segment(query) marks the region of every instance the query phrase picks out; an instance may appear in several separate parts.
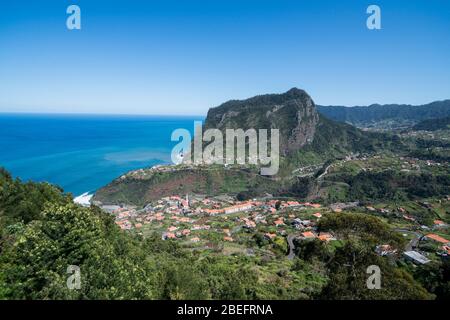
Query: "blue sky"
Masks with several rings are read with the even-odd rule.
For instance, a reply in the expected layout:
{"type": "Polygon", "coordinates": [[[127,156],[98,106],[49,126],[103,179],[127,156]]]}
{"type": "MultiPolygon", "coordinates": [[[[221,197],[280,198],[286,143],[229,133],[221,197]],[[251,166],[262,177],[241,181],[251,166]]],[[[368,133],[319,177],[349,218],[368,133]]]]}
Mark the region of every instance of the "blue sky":
{"type": "Polygon", "coordinates": [[[450,98],[450,0],[407,0],[371,1],[355,0],[325,1],[241,0],[177,1],[173,0],[147,1],[81,0],[63,1],[41,0],[37,1],[3,1],[0,5],[0,112],[52,112],[204,115],[209,108],[231,99],[246,98],[257,94],[283,92],[294,86],[307,90],[317,104],[360,105],[375,103],[401,103],[420,104],[450,98]],[[382,15],[382,30],[367,30],[366,25],[366,8],[371,4],[380,5],[382,15]],[[66,9],[72,3],[81,7],[82,30],[69,31],[66,27],[66,9]]]}

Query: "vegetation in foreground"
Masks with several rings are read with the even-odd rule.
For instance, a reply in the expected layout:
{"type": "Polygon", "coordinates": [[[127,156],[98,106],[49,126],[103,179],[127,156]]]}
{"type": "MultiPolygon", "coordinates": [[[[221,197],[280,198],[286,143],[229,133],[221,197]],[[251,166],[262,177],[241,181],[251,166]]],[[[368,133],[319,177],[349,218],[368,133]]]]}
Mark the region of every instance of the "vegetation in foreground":
{"type": "Polygon", "coordinates": [[[315,299],[428,299],[448,297],[448,263],[410,273],[408,268],[391,263],[373,252],[373,244],[388,242],[394,245],[402,245],[402,239],[381,219],[365,215],[328,215],[320,222],[320,228],[342,234],[343,245],[337,247],[321,242],[305,242],[293,260],[287,260],[284,256],[268,258],[253,257],[237,254],[228,256],[219,254],[202,255],[195,251],[184,250],[175,241],[164,241],[157,237],[143,237],[119,230],[111,217],[96,207],[84,208],[74,204],[69,196],[53,186],[43,183],[23,183],[2,170],[0,176],[0,224],[1,228],[0,295],[1,299],[315,299]],[[380,265],[385,285],[381,290],[366,290],[366,261],[380,265]],[[69,290],[66,285],[68,265],[77,265],[81,268],[82,282],[80,290],[69,290]]]}

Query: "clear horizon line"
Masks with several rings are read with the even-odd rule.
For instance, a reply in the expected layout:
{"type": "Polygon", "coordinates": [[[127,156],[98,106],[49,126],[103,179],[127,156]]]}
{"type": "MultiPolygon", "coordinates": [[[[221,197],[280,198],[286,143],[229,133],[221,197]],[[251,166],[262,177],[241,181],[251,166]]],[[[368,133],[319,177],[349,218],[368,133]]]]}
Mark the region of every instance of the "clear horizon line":
{"type": "MultiPolygon", "coordinates": [[[[27,114],[31,115],[35,114],[48,115],[95,115],[99,116],[103,115],[108,116],[154,116],[171,117],[175,116],[184,117],[202,117],[206,118],[207,114],[203,115],[197,114],[162,114],[154,113],[150,114],[142,113],[122,113],[120,112],[116,113],[94,112],[51,112],[17,111],[1,111],[0,109],[0,114],[27,114]]],[[[442,99],[434,100],[422,104],[402,103],[382,103],[360,104],[347,105],[341,104],[330,104],[314,103],[316,107],[343,107],[350,108],[361,107],[384,106],[389,106],[393,105],[406,106],[419,107],[428,105],[433,103],[450,101],[450,98],[446,99],[442,99]]],[[[232,99],[225,102],[234,100],[239,101],[250,99],[257,96],[252,97],[243,99],[232,99]]],[[[207,113],[211,107],[205,112],[207,113]]]]}
{"type": "Polygon", "coordinates": [[[206,117],[206,115],[186,114],[159,114],[127,113],[104,113],[98,112],[100,113],[80,112],[40,112],[18,111],[0,111],[0,114],[19,115],[57,115],[90,116],[149,116],[172,117],[206,117]]]}

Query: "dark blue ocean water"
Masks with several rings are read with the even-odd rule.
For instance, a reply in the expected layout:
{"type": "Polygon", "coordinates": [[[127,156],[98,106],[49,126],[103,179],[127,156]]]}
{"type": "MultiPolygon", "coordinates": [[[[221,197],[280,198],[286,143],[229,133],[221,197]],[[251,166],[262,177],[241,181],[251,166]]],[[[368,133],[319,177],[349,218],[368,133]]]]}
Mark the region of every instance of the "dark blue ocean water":
{"type": "Polygon", "coordinates": [[[124,173],[131,170],[157,164],[170,163],[170,153],[176,142],[171,141],[172,130],[183,128],[190,130],[192,135],[195,120],[204,120],[201,116],[196,117],[96,115],[4,114],[0,114],[0,165],[23,180],[46,181],[63,187],[65,191],[71,192],[76,196],[86,192],[92,192],[124,173]]]}

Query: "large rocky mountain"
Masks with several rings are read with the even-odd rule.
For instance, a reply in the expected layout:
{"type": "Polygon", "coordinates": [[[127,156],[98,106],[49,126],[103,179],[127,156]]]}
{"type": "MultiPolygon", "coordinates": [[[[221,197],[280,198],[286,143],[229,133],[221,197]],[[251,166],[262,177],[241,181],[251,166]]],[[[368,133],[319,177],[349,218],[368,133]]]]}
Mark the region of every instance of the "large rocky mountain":
{"type": "Polygon", "coordinates": [[[235,129],[240,128],[245,130],[250,128],[261,129],[267,129],[276,128],[280,130],[280,154],[289,157],[295,155],[301,150],[332,154],[353,152],[373,151],[380,143],[379,138],[386,139],[377,134],[363,132],[352,126],[330,120],[318,113],[313,100],[304,90],[293,88],[284,93],[261,95],[244,100],[232,100],[209,110],[205,123],[205,129],[216,128],[224,132],[228,129],[235,129]]]}
{"type": "Polygon", "coordinates": [[[209,110],[207,116],[205,123],[205,128],[215,128],[225,131],[225,129],[235,129],[240,128],[245,130],[250,128],[261,129],[279,129],[281,138],[280,142],[281,154],[285,155],[297,150],[313,141],[319,120],[319,115],[316,110],[314,103],[310,96],[305,91],[294,88],[282,94],[270,94],[258,96],[244,100],[232,100],[209,110]]]}
{"type": "Polygon", "coordinates": [[[383,134],[364,132],[350,125],[330,120],[319,114],[311,97],[303,90],[293,88],[285,93],[262,95],[244,100],[232,100],[209,110],[205,122],[204,129],[216,128],[225,133],[225,129],[280,129],[280,166],[277,176],[264,177],[253,167],[225,167],[219,165],[194,167],[183,165],[165,170],[144,169],[131,172],[119,178],[97,191],[94,200],[104,203],[130,203],[140,205],[152,200],[173,194],[198,193],[211,195],[221,193],[233,194],[244,193],[253,196],[268,193],[275,194],[290,189],[290,185],[295,182],[293,172],[303,165],[320,165],[330,160],[356,152],[372,152],[388,147],[391,142],[399,149],[398,141],[393,137],[383,134]]]}

